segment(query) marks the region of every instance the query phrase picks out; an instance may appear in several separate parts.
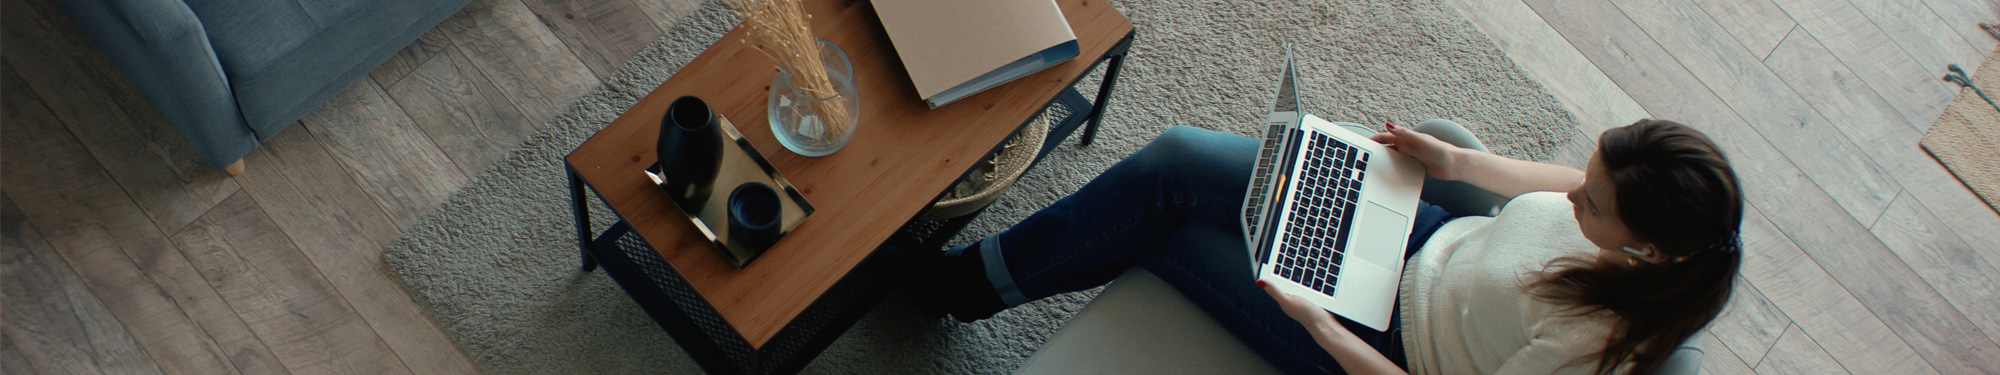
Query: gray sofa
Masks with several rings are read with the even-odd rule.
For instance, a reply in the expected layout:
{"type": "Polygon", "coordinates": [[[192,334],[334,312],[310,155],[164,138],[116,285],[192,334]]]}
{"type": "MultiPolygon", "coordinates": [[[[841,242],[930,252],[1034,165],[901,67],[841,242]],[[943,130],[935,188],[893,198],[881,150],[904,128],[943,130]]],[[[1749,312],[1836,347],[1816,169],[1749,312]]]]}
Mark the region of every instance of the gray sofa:
{"type": "MultiPolygon", "coordinates": [[[[1268,363],[1170,285],[1144,269],[1135,267],[1111,282],[1101,294],[1074,317],[1017,371],[1017,375],[1069,374],[1282,374],[1278,369],[1268,363]]],[[[1465,183],[1428,179],[1422,194],[1423,199],[1456,214],[1493,216],[1510,199],[1465,183]]],[[[1691,375],[1700,373],[1703,351],[1686,344],[1670,356],[1660,375],[1691,375]]],[[[1453,144],[1486,152],[1485,147],[1454,123],[1446,128],[1427,121],[1414,129],[1453,144]]],[[[1374,130],[1352,123],[1338,123],[1359,134],[1373,134],[1374,130]]],[[[1702,339],[1697,335],[1690,343],[1702,339]]]]}
{"type": "Polygon", "coordinates": [[[314,108],[358,80],[469,2],[465,0],[58,0],[96,45],[128,75],[134,87],[197,149],[208,164],[222,170],[314,108]]]}

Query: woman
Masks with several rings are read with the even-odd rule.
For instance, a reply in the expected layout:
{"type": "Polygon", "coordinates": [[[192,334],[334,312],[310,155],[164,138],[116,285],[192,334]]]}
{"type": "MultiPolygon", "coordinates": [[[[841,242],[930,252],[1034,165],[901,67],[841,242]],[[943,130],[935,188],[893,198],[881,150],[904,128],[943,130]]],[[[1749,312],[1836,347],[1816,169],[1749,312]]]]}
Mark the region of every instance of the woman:
{"type": "MultiPolygon", "coordinates": [[[[970,322],[1031,300],[1102,285],[1132,266],[1143,266],[1174,286],[1264,357],[1289,373],[1391,374],[1396,373],[1654,373],[1673,350],[1712,320],[1727,300],[1740,260],[1738,235],[1743,205],[1735,173],[1714,143],[1693,129],[1670,121],[1646,120],[1604,132],[1586,170],[1509,159],[1448,144],[1428,134],[1393,126],[1373,139],[1425,163],[1429,177],[1465,182],[1513,199],[1496,217],[1459,217],[1422,202],[1411,236],[1398,305],[1387,332],[1372,330],[1252,280],[1237,216],[1258,143],[1249,138],[1185,127],[1174,127],[1073,194],[1003,232],[918,262],[930,283],[915,290],[925,307],[970,322]]],[[[1432,120],[1418,127],[1464,130],[1447,121],[1432,120]]]]}

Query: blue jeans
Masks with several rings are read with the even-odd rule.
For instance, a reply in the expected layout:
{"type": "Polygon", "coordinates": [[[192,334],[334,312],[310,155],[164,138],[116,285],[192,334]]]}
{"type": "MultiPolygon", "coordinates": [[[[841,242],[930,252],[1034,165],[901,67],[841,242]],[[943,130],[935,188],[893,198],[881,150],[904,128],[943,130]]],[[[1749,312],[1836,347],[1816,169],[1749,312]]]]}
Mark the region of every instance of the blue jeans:
{"type": "MultiPolygon", "coordinates": [[[[1035,299],[1102,286],[1133,266],[1142,266],[1169,283],[1265,358],[1288,373],[1344,373],[1331,356],[1253,282],[1249,257],[1239,223],[1244,194],[1260,142],[1250,138],[1178,125],[1166,131],[1134,155],[1129,156],[1073,194],[1036,213],[1007,230],[982,240],[979,245],[988,278],[1007,306],[1016,306],[1035,299]]],[[[1400,366],[1404,365],[1398,318],[1392,318],[1389,332],[1377,331],[1341,317],[1338,321],[1400,366]]],[[[1413,254],[1451,214],[1421,202],[1406,256],[1413,254]]]]}

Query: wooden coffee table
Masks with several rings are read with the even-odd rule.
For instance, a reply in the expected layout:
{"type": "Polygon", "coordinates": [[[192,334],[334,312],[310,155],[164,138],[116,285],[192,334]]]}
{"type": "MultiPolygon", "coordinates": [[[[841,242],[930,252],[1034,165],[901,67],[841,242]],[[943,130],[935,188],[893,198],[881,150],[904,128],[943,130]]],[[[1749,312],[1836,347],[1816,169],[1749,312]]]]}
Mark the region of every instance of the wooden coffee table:
{"type": "Polygon", "coordinates": [[[741,28],[730,32],[567,156],[585,270],[602,267],[710,373],[796,372],[867,310],[887,290],[885,268],[869,256],[1003,141],[1100,62],[1111,61],[1083,139],[1087,145],[1134,32],[1131,23],[1103,0],[1057,0],[1078,38],[1081,57],[934,110],[920,100],[868,2],[852,0],[826,0],[807,3],[820,37],[844,48],[853,64],[860,101],[859,129],[844,149],[823,158],[803,157],[785,150],[773,137],[765,119],[768,88],[775,71],[772,60],[747,46],[741,28]],[[744,135],[818,210],[782,240],[744,268],[735,267],[674,208],[666,195],[639,172],[654,163],[659,122],[668,103],[682,95],[697,95],[735,123],[744,135]],[[599,235],[590,228],[585,187],[596,193],[621,221],[599,235]]]}

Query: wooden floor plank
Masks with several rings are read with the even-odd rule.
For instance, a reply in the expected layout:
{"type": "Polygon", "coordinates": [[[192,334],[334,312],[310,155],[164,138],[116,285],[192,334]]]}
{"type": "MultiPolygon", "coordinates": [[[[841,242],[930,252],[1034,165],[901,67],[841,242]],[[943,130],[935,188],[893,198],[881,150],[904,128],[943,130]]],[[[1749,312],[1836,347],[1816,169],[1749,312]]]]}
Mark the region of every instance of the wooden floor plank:
{"type": "Polygon", "coordinates": [[[399,106],[372,80],[363,80],[338,94],[327,103],[307,114],[301,121],[303,130],[308,130],[366,187],[369,194],[387,211],[398,227],[408,227],[470,181],[465,173],[416,126],[399,106]]]}
{"type": "Polygon", "coordinates": [[[368,324],[348,306],[340,294],[249,196],[240,191],[170,238],[241,318],[270,346],[272,351],[294,374],[408,374],[412,373],[368,324]]]}
{"type": "Polygon", "coordinates": [[[4,331],[11,346],[8,350],[20,355],[20,361],[41,369],[32,371],[0,371],[13,374],[41,373],[88,374],[161,374],[160,369],[71,268],[28,222],[10,197],[0,195],[0,307],[0,331],[4,331]]]}
{"type": "MultiPolygon", "coordinates": [[[[1936,75],[1941,75],[1945,72],[1944,67],[1950,64],[1976,65],[1984,56],[1942,19],[1922,0],[1861,0],[1845,2],[1872,21],[1874,25],[1912,57],[1921,66],[1936,75]]],[[[1973,24],[1960,26],[1977,27],[1973,24]]]]}
{"type": "Polygon", "coordinates": [[[370,77],[383,87],[389,87],[395,85],[439,54],[451,43],[440,28],[434,28],[419,36],[415,42],[401,50],[370,73],[370,77]]]}
{"type": "Polygon", "coordinates": [[[530,122],[521,111],[454,46],[447,45],[439,52],[439,56],[415,70],[410,76],[387,90],[387,94],[409,114],[416,125],[463,171],[475,175],[516,147],[536,130],[538,125],[530,122]]]}
{"type": "Polygon", "coordinates": [[[1794,325],[1787,329],[1770,354],[1765,360],[1756,365],[1755,369],[1758,374],[1788,374],[1811,375],[1844,374],[1850,372],[1834,360],[1813,338],[1794,325]]]}
{"type": "Polygon", "coordinates": [[[689,15],[693,14],[702,5],[708,1],[702,0],[632,0],[662,32],[669,32],[689,15]]]}
{"type": "MultiPolygon", "coordinates": [[[[1866,226],[1849,218],[1835,218],[1828,197],[1808,191],[1792,194],[1758,194],[1753,200],[1759,208],[1772,215],[1772,222],[1843,288],[1877,316],[1929,363],[1943,373],[1967,373],[1980,369],[2000,368],[2000,345],[1981,334],[1971,322],[1867,230],[1866,226]]],[[[1786,312],[1796,321],[1802,318],[1787,307],[1786,312]]],[[[1842,361],[1851,370],[1864,373],[1851,363],[1842,361]]],[[[1806,330],[1815,335],[1822,334],[1808,325],[1806,330]]]]}
{"type": "Polygon", "coordinates": [[[632,55],[662,34],[661,28],[632,0],[521,0],[598,78],[606,78],[624,64],[632,55]]]}
{"type": "Polygon", "coordinates": [[[599,80],[521,0],[474,0],[465,8],[439,26],[455,45],[528,116],[530,123],[541,124],[551,120],[585,92],[599,84],[599,80]]]}
{"type": "Polygon", "coordinates": [[[13,342],[11,336],[4,330],[0,330],[0,373],[13,374],[37,374],[42,372],[35,369],[20,350],[13,342]]]}
{"type": "Polygon", "coordinates": [[[245,159],[249,168],[278,172],[242,175],[239,181],[278,226],[345,297],[348,303],[372,326],[414,372],[425,374],[469,374],[478,372],[471,362],[436,324],[429,320],[401,287],[381,270],[381,250],[396,239],[401,230],[323,145],[305,132],[282,132],[245,159]]]}
{"type": "Polygon", "coordinates": [[[1627,95],[1521,0],[1451,0],[1454,5],[1501,48],[1530,78],[1539,83],[1576,115],[1583,127],[1580,131],[1593,140],[1602,130],[1631,123],[1651,116],[1627,95]]]}
{"type": "MultiPolygon", "coordinates": [[[[1988,0],[1924,0],[1925,4],[1943,21],[1945,27],[1957,33],[1981,55],[1992,52],[1999,41],[1978,27],[1978,23],[1992,23],[2000,19],[2000,3],[1988,0]]],[[[1976,71],[1977,60],[1964,65],[1967,71],[1976,71]]]]}
{"type": "Polygon", "coordinates": [[[2000,269],[1993,266],[1992,260],[1981,256],[1942,227],[1940,221],[1908,194],[1899,197],[1886,214],[1870,229],[1879,238],[1920,276],[1962,312],[1990,339],[2000,341],[2000,269]]]}
{"type": "MultiPolygon", "coordinates": [[[[85,148],[60,125],[39,99],[31,96],[5,99],[0,124],[0,168],[0,186],[84,282],[166,374],[282,374],[288,372],[164,236],[163,232],[125,192],[85,148]]],[[[4,68],[2,92],[26,92],[25,84],[11,66],[4,68]]]]}
{"type": "Polygon", "coordinates": [[[26,81],[31,90],[9,91],[6,96],[37,95],[84,145],[161,228],[178,229],[239,188],[224,173],[206,165],[195,150],[163,117],[131,88],[128,79],[83,36],[75,24],[49,0],[2,0],[6,48],[2,50],[8,62],[26,81]]]}
{"type": "MultiPolygon", "coordinates": [[[[1621,2],[1617,8],[1664,51],[1661,57],[1674,59],[1702,85],[1681,87],[1675,91],[1691,91],[1705,88],[1716,95],[1746,123],[1815,182],[1858,222],[1872,222],[1887,206],[1901,187],[1870,159],[1862,148],[1837,129],[1764,65],[1761,60],[1732,40],[1728,34],[1688,0],[1621,2]]],[[[1631,33],[1636,30],[1617,31],[1631,33]]]]}
{"type": "Polygon", "coordinates": [[[1766,56],[1789,34],[1797,27],[1797,22],[1770,0],[1696,0],[1697,5],[1711,18],[1731,35],[1744,47],[1761,59],[1766,56]]]}
{"type": "MultiPolygon", "coordinates": [[[[1791,319],[1795,328],[1818,336],[1826,345],[1824,350],[1848,369],[1863,374],[1917,374],[1938,373],[1901,337],[1836,281],[1768,220],[1764,213],[1754,208],[1748,211],[1743,225],[1744,259],[1741,275],[1791,319]]],[[[1793,352],[1780,352],[1775,346],[1758,362],[1768,362],[1772,356],[1798,355],[1793,352]]],[[[1759,364],[1745,362],[1754,368],[1759,364]]]]}
{"type": "Polygon", "coordinates": [[[1883,97],[1888,99],[1907,120],[1913,123],[1927,124],[1938,116],[1953,93],[1937,78],[1943,74],[1943,66],[1925,65],[1914,59],[1878,28],[1870,27],[1874,24],[1846,1],[1802,0],[1775,0],[1777,4],[1801,24],[1801,30],[1814,37],[1883,97]]]}
{"type": "MultiPolygon", "coordinates": [[[[1756,374],[1738,355],[1732,352],[1720,341],[1712,335],[1706,335],[1697,343],[1697,347],[1703,350],[1700,373],[1710,375],[1751,375],[1756,374]]],[[[1780,327],[1781,331],[1785,327],[1780,327]]]]}
{"type": "Polygon", "coordinates": [[[1929,207],[1939,207],[1948,211],[1936,213],[1955,218],[1941,234],[1959,237],[1988,259],[2000,259],[2000,232],[1990,228],[2000,228],[2000,215],[1984,207],[1980,201],[1916,144],[1922,135],[1900,117],[1889,103],[1864,85],[1855,74],[1834,60],[1829,52],[1808,35],[1797,34],[1787,39],[1765,62],[1804,99],[1850,138],[1873,144],[1860,150],[1903,186],[1904,191],[1929,207]]]}
{"type": "Polygon", "coordinates": [[[1747,280],[1739,277],[1726,310],[1707,328],[1711,335],[1743,363],[1758,363],[1783,332],[1792,322],[1777,306],[1773,304],[1747,280]]]}

